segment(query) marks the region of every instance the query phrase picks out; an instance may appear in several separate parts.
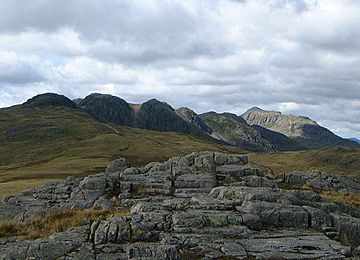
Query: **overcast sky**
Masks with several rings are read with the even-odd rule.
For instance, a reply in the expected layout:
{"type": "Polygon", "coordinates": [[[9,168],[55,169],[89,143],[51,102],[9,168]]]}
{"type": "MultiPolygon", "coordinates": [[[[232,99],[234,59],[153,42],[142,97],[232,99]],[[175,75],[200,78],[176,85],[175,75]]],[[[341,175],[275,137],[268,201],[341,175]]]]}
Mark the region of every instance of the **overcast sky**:
{"type": "Polygon", "coordinates": [[[153,98],[168,102],[174,107],[187,106],[199,113],[211,110],[220,112],[227,111],[239,114],[253,106],[299,115],[309,116],[343,137],[360,137],[360,0],[237,0],[220,1],[212,0],[191,1],[183,0],[154,1],[118,0],[0,0],[0,108],[23,102],[35,94],[47,92],[56,92],[72,98],[83,97],[92,92],[108,93],[120,96],[130,102],[137,103],[153,98]]]}

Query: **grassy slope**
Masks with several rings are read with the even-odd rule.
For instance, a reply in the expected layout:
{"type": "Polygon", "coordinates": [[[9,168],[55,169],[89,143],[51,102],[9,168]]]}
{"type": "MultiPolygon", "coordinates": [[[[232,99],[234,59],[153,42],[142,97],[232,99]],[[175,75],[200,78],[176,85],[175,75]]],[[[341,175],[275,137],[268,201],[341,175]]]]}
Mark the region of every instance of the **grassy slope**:
{"type": "MultiPolygon", "coordinates": [[[[109,162],[120,157],[126,157],[132,166],[140,166],[152,161],[163,161],[170,157],[187,154],[196,151],[208,150],[219,151],[244,152],[238,149],[212,144],[188,135],[151,131],[112,125],[105,125],[95,120],[81,110],[67,108],[25,109],[21,107],[15,107],[0,110],[0,195],[15,194],[25,189],[41,185],[51,180],[57,180],[72,176],[84,176],[102,171],[109,162]]],[[[275,175],[285,172],[295,171],[320,170],[338,174],[345,174],[360,177],[360,151],[348,148],[334,147],[320,150],[272,153],[248,153],[251,162],[270,168],[275,175]]]]}
{"type": "Polygon", "coordinates": [[[252,153],[248,154],[250,161],[255,162],[271,169],[274,175],[294,171],[303,171],[318,170],[336,174],[352,176],[360,179],[360,149],[354,149],[336,146],[318,150],[304,151],[269,153],[252,153]]]}
{"type": "Polygon", "coordinates": [[[187,154],[196,151],[208,150],[219,151],[241,151],[236,149],[208,143],[200,139],[191,136],[175,133],[165,133],[111,125],[105,125],[96,121],[84,112],[77,109],[53,107],[25,109],[20,106],[0,110],[0,195],[15,194],[27,188],[41,185],[49,181],[62,179],[68,176],[83,176],[101,171],[111,161],[120,157],[126,157],[132,166],[140,166],[152,161],[163,161],[170,157],[187,154]]]}
{"type": "MultiPolygon", "coordinates": [[[[249,159],[251,161],[269,168],[270,173],[275,176],[279,174],[295,171],[304,171],[319,170],[334,174],[350,176],[360,181],[360,149],[354,149],[336,146],[318,150],[290,152],[266,153],[248,153],[249,159]]],[[[341,193],[333,190],[330,191],[311,189],[310,190],[317,192],[323,197],[332,200],[337,201],[356,207],[360,208],[360,196],[341,193]]],[[[310,189],[306,185],[299,187],[295,185],[287,188],[298,189],[310,189]]]]}

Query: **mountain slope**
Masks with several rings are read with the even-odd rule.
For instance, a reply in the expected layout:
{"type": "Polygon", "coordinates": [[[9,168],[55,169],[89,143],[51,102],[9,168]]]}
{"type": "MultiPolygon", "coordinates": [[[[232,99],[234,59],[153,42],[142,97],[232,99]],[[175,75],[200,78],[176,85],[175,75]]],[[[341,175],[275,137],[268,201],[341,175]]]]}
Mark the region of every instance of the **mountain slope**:
{"type": "Polygon", "coordinates": [[[0,193],[18,192],[27,188],[40,185],[51,180],[63,179],[69,176],[83,176],[100,171],[111,161],[120,157],[126,157],[132,165],[139,165],[154,161],[166,160],[170,156],[178,156],[194,151],[211,150],[218,151],[233,150],[237,148],[220,146],[192,136],[173,132],[165,133],[121,126],[109,123],[104,124],[96,120],[82,109],[56,106],[33,106],[22,105],[9,108],[0,109],[0,193]]]}
{"type": "Polygon", "coordinates": [[[182,107],[174,111],[184,120],[193,125],[197,127],[203,131],[207,133],[211,133],[211,128],[202,120],[200,116],[195,113],[194,111],[189,108],[185,107],[182,107]]]}
{"type": "Polygon", "coordinates": [[[261,137],[260,133],[255,129],[248,125],[242,118],[237,116],[233,114],[227,113],[220,114],[213,112],[202,114],[200,116],[203,121],[210,127],[212,135],[232,145],[237,146],[243,147],[245,149],[255,151],[274,151],[274,148],[268,141],[261,137]]]}
{"type": "Polygon", "coordinates": [[[354,142],[341,138],[325,128],[320,126],[314,121],[306,117],[289,115],[285,115],[280,112],[270,111],[263,110],[255,107],[248,110],[242,116],[249,125],[259,125],[270,130],[281,133],[293,139],[305,147],[311,149],[316,149],[334,145],[341,145],[353,147],[359,146],[354,142]]]}
{"type": "Polygon", "coordinates": [[[333,146],[317,150],[292,151],[271,153],[251,153],[247,154],[250,160],[271,169],[274,175],[278,175],[290,172],[321,171],[334,174],[350,176],[360,180],[360,149],[357,149],[339,146],[333,146]]]}
{"type": "Polygon", "coordinates": [[[349,138],[349,140],[356,142],[360,144],[360,139],[354,138],[349,138]]]}
{"type": "Polygon", "coordinates": [[[286,136],[282,134],[265,128],[258,125],[253,125],[252,127],[256,129],[260,134],[262,137],[268,141],[274,146],[277,151],[290,151],[303,150],[306,148],[297,142],[286,136]]]}
{"type": "Polygon", "coordinates": [[[190,133],[190,127],[188,123],[176,114],[173,108],[169,105],[167,103],[161,102],[155,99],[152,99],[142,104],[139,111],[138,120],[136,124],[139,128],[154,130],[159,131],[170,131],[186,133],[190,133]]]}

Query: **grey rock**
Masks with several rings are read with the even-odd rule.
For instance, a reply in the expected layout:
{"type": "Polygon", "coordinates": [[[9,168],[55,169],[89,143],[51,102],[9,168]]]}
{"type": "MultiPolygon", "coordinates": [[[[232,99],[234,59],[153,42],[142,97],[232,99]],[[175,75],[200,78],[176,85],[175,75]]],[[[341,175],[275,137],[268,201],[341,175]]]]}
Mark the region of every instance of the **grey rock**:
{"type": "Polygon", "coordinates": [[[224,254],[224,255],[232,257],[246,257],[247,255],[247,253],[245,249],[241,244],[233,242],[227,242],[222,246],[221,250],[224,254]]]}
{"type": "Polygon", "coordinates": [[[113,161],[109,164],[108,165],[105,171],[106,174],[115,173],[119,173],[125,170],[128,166],[128,164],[125,158],[121,158],[113,161]]]}
{"type": "Polygon", "coordinates": [[[92,223],[90,229],[90,241],[94,242],[95,237],[95,233],[99,226],[101,222],[101,221],[105,220],[105,216],[102,215],[98,217],[97,220],[92,223]]]}
{"type": "Polygon", "coordinates": [[[244,165],[248,163],[248,158],[247,156],[239,155],[228,155],[220,153],[215,153],[214,156],[214,160],[217,165],[229,165],[227,164],[233,165],[235,164],[240,165],[244,165]]]}
{"type": "Polygon", "coordinates": [[[0,207],[0,219],[8,218],[18,221],[25,221],[41,214],[56,210],[98,207],[116,211],[120,204],[114,204],[110,198],[117,197],[121,199],[121,205],[132,207],[128,216],[106,218],[102,215],[90,225],[55,234],[49,237],[35,240],[28,240],[20,238],[0,238],[0,259],[128,259],[206,259],[223,258],[250,259],[254,258],[315,259],[340,259],[355,256],[358,252],[331,239],[338,239],[355,248],[359,246],[359,222],[360,210],[324,199],[314,192],[299,190],[285,190],[278,188],[279,181],[284,180],[294,183],[317,185],[323,189],[338,189],[357,190],[353,182],[318,172],[294,174],[286,174],[276,181],[265,177],[262,169],[247,163],[247,157],[208,152],[203,152],[172,158],[163,163],[151,163],[144,167],[122,169],[122,162],[114,162],[105,173],[93,175],[83,178],[70,178],[62,182],[50,183],[34,190],[29,190],[19,195],[8,198],[0,207]]]}
{"type": "Polygon", "coordinates": [[[94,237],[94,244],[96,245],[103,244],[106,242],[107,242],[108,237],[107,234],[109,230],[110,226],[110,222],[106,220],[102,220],[99,225],[95,232],[94,237]]]}
{"type": "Polygon", "coordinates": [[[326,190],[334,190],[340,192],[351,194],[360,194],[360,183],[356,180],[350,177],[333,175],[323,172],[313,171],[315,172],[298,172],[288,173],[283,176],[283,180],[287,183],[295,185],[302,185],[306,184],[313,188],[317,189],[326,190]]]}
{"type": "Polygon", "coordinates": [[[352,217],[346,214],[337,212],[332,212],[334,213],[330,213],[333,223],[334,227],[336,228],[339,233],[340,238],[343,243],[356,247],[360,245],[360,219],[352,217]]]}
{"type": "Polygon", "coordinates": [[[347,248],[335,241],[331,240],[324,235],[309,231],[286,230],[282,231],[278,230],[271,230],[252,235],[246,239],[239,240],[248,254],[249,258],[263,259],[267,259],[271,258],[276,259],[345,259],[345,255],[343,253],[347,248]]]}
{"type": "Polygon", "coordinates": [[[59,258],[79,249],[87,240],[88,235],[87,232],[88,227],[79,227],[68,231],[51,236],[48,238],[44,238],[31,241],[32,240],[17,240],[10,242],[6,243],[0,246],[0,259],[55,259],[59,258]]]}
{"type": "Polygon", "coordinates": [[[320,209],[308,206],[303,206],[303,208],[309,215],[309,227],[316,228],[320,228],[326,226],[330,226],[332,225],[332,221],[330,216],[327,213],[320,209]]]}
{"type": "Polygon", "coordinates": [[[162,260],[168,259],[175,260],[179,259],[178,251],[176,246],[172,245],[164,245],[157,243],[134,243],[129,247],[128,252],[128,259],[164,259],[162,260]]]}
{"type": "Polygon", "coordinates": [[[262,176],[264,173],[258,168],[247,164],[245,165],[221,165],[216,167],[216,172],[223,175],[232,177],[236,180],[239,180],[241,177],[251,175],[255,175],[262,176]]]}
{"type": "Polygon", "coordinates": [[[272,226],[289,227],[308,227],[309,223],[308,214],[305,210],[298,206],[282,204],[270,202],[260,201],[244,201],[241,207],[238,207],[238,210],[249,213],[259,215],[261,219],[263,224],[272,226]]]}
{"type": "Polygon", "coordinates": [[[101,196],[94,202],[93,207],[95,208],[99,208],[107,210],[112,210],[114,208],[114,204],[112,200],[107,196],[101,196]]]}
{"type": "Polygon", "coordinates": [[[354,257],[356,257],[360,258],[360,246],[356,248],[355,248],[352,253],[354,257]]]}
{"type": "Polygon", "coordinates": [[[98,174],[96,175],[92,175],[84,178],[80,183],[79,187],[80,189],[93,190],[105,190],[106,186],[106,179],[104,174],[98,174]]]}

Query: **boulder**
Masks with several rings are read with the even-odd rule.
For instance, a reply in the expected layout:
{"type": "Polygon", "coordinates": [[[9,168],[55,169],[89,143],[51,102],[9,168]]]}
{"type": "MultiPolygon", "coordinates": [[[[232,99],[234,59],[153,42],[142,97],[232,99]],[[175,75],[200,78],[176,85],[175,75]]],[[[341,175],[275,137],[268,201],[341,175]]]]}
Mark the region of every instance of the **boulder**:
{"type": "Polygon", "coordinates": [[[340,240],[344,243],[350,245],[354,247],[360,246],[360,220],[359,218],[355,218],[343,213],[337,212],[331,212],[330,215],[332,219],[334,227],[336,228],[339,233],[340,240]]]}
{"type": "Polygon", "coordinates": [[[128,169],[128,164],[125,158],[121,158],[113,161],[109,164],[108,165],[105,171],[106,174],[114,173],[118,173],[123,172],[127,167],[128,169]]]}

